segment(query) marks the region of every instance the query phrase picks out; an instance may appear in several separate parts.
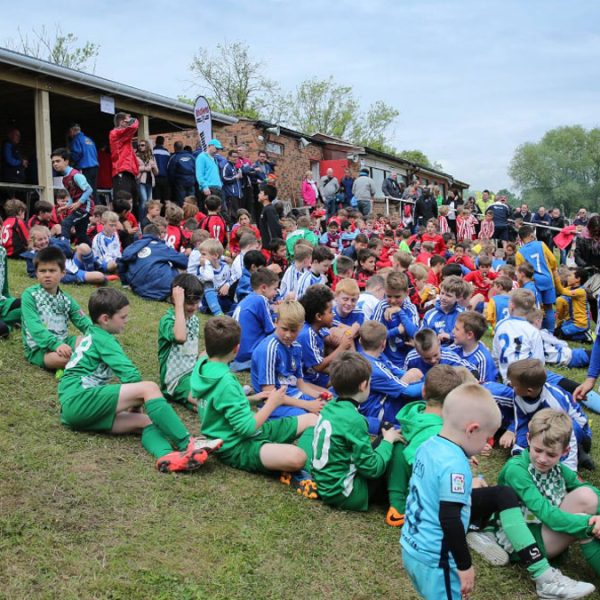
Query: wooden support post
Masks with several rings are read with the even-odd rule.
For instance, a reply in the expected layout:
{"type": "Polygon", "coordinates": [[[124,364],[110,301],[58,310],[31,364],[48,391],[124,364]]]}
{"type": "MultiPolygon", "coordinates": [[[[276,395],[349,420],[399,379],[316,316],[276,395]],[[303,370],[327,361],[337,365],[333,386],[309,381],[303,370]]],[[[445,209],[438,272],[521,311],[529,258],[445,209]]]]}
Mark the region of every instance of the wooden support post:
{"type": "Polygon", "coordinates": [[[139,121],[138,140],[145,139],[149,139],[150,132],[149,129],[149,119],[148,115],[143,114],[138,117],[139,121]]]}
{"type": "Polygon", "coordinates": [[[54,200],[52,170],[51,165],[50,154],[52,150],[51,137],[49,91],[37,89],[34,92],[35,103],[34,104],[35,117],[36,147],[38,182],[42,189],[41,195],[43,199],[53,204],[54,200]]]}

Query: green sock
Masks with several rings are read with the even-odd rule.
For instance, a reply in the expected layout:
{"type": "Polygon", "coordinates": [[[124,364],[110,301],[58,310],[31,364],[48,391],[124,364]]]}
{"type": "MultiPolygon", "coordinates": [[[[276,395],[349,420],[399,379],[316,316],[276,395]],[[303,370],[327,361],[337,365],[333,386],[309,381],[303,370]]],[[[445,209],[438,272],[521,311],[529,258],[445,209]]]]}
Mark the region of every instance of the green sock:
{"type": "Polygon", "coordinates": [[[187,429],[174,410],[163,397],[159,397],[147,401],[145,404],[146,413],[151,420],[153,424],[157,426],[165,437],[179,450],[186,450],[189,443],[190,435],[187,429]]]}
{"type": "Polygon", "coordinates": [[[595,539],[585,544],[581,544],[582,553],[587,563],[592,567],[596,574],[600,574],[600,541],[595,539]]]}
{"type": "Polygon", "coordinates": [[[394,507],[399,513],[404,514],[406,509],[406,503],[408,492],[410,478],[412,471],[411,467],[406,460],[403,453],[404,445],[400,443],[395,443],[393,449],[391,459],[386,472],[387,486],[390,506],[394,507]]]}
{"type": "Polygon", "coordinates": [[[314,427],[308,427],[299,437],[297,440],[297,446],[306,452],[307,458],[304,468],[310,473],[312,472],[312,447],[314,427]]]}
{"type": "Polygon", "coordinates": [[[503,511],[499,513],[500,519],[504,532],[522,561],[533,578],[536,578],[546,571],[550,566],[547,559],[543,555],[539,548],[534,537],[525,522],[520,508],[515,507],[503,511]]]}
{"type": "Polygon", "coordinates": [[[152,455],[156,458],[160,458],[171,452],[173,449],[170,443],[157,426],[152,423],[143,429],[141,439],[143,447],[152,455]]]}

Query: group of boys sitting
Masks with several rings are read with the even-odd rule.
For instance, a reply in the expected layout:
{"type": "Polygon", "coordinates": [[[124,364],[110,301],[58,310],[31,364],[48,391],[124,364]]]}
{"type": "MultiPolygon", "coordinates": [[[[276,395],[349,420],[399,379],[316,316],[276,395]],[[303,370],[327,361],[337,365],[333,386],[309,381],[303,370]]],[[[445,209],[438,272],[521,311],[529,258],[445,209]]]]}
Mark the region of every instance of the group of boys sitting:
{"type": "MultiPolygon", "coordinates": [[[[577,539],[587,562],[600,575],[599,491],[577,479],[577,467],[592,468],[590,424],[577,402],[590,394],[600,370],[600,342],[596,339],[593,349],[573,348],[565,340],[587,340],[591,326],[583,270],[569,271],[563,284],[554,257],[528,226],[521,227],[513,265],[486,248],[473,257],[469,243],[429,253],[436,224],[419,234],[397,236],[387,219],[344,221],[317,236],[306,219],[289,225],[287,240],[276,240],[266,257],[255,231],[244,222],[224,241],[219,230],[194,229],[189,255],[166,245],[160,222],[150,220],[142,237],[103,263],[95,255],[96,240],[119,235],[119,215],[104,210],[103,229],[86,248],[76,247],[74,263],[93,260],[136,290],[138,277],[172,303],[158,325],[160,384],[144,381],[114,336],[124,331],[130,307],[126,296],[114,287],[97,288],[90,296],[87,316],[60,284],[88,279],[66,279],[69,264],[58,242],[33,243],[29,261],[37,283],[16,299],[8,294],[6,250],[0,246],[0,316],[8,329],[20,323],[26,359],[33,364],[57,372],[62,424],[76,431],[137,432],[161,472],[198,469],[211,453],[234,468],[277,475],[303,495],[342,509],[365,511],[378,496],[388,501],[386,524],[402,528],[401,542],[405,569],[424,598],[459,598],[472,592],[474,577],[469,546],[494,564],[506,564],[511,557],[522,561],[534,579],[539,598],[579,598],[594,592],[594,585],[571,580],[547,563],[577,539]],[[497,444],[513,453],[494,488],[472,477],[468,456],[491,453],[497,444]],[[169,402],[177,402],[199,413],[202,436],[193,438],[169,402]],[[588,378],[582,385],[549,370],[548,366],[589,367],[588,378]],[[145,258],[165,254],[169,248],[169,277],[153,269],[145,258]],[[199,354],[201,304],[214,315],[204,325],[205,354],[199,354]],[[236,237],[238,256],[224,256],[224,242],[236,237]],[[244,390],[234,372],[249,370],[251,385],[244,390]],[[495,329],[491,352],[481,340],[491,325],[495,329]],[[81,336],[68,336],[69,321],[81,332],[81,336]],[[127,270],[130,264],[142,264],[142,274],[127,270]]],[[[219,213],[208,197],[207,208],[219,213]]],[[[29,237],[39,240],[33,226],[29,237]]]]}

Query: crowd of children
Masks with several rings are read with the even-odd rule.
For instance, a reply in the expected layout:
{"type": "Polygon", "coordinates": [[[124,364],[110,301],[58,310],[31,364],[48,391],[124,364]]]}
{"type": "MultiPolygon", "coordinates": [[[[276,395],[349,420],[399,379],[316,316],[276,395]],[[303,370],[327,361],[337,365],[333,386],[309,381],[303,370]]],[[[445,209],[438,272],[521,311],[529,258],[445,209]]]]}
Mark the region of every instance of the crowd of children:
{"type": "Polygon", "coordinates": [[[474,575],[469,546],[496,565],[519,559],[533,577],[539,598],[581,598],[593,592],[595,586],[567,578],[547,562],[578,540],[585,560],[600,575],[599,491],[577,479],[577,469],[595,467],[590,455],[592,432],[578,400],[598,398],[592,390],[600,371],[600,340],[593,338],[585,269],[559,269],[554,255],[527,224],[518,229],[519,244],[493,245],[493,220],[487,213],[475,241],[472,220],[466,209],[457,218],[458,240],[434,218],[413,233],[389,216],[363,217],[355,211],[341,210],[327,222],[319,211],[296,219],[277,214],[275,187],[265,183],[259,196],[270,221],[257,229],[246,210],[239,209],[235,225],[222,213],[219,196],[207,196],[204,215],[192,195],[181,206],[150,200],[140,228],[127,193],[116,194],[111,208],[93,205],[86,178],[69,166],[69,153],[61,149],[52,153],[52,166],[62,175],[67,194],[59,194],[55,207],[40,200],[27,224],[24,204],[14,198],[5,204],[9,233],[0,248],[0,336],[20,326],[26,359],[32,364],[56,372],[62,424],[76,431],[136,432],[161,471],[185,471],[200,468],[211,452],[228,465],[248,471],[274,474],[306,496],[341,509],[365,511],[374,498],[387,502],[386,524],[402,528],[401,545],[405,569],[423,598],[459,598],[473,592],[474,575]],[[116,339],[128,322],[128,298],[113,285],[92,291],[86,315],[61,284],[89,283],[101,286],[114,278],[142,297],[171,303],[158,324],[159,384],[143,379],[116,339]],[[472,476],[470,456],[506,451],[512,453],[493,488],[472,476]],[[28,274],[38,280],[17,299],[9,295],[7,257],[26,259],[28,274]],[[200,415],[201,437],[192,437],[170,403],[179,403],[200,415]],[[552,368],[588,368],[588,379],[580,385],[552,368]],[[242,387],[235,372],[248,371],[250,385],[242,387]],[[201,336],[199,312],[210,314],[201,336]],[[274,235],[271,219],[276,218],[281,238],[274,235]],[[482,340],[491,331],[491,350],[482,340]],[[80,335],[69,335],[70,322],[80,335]],[[268,224],[268,247],[262,246],[268,224]]]}

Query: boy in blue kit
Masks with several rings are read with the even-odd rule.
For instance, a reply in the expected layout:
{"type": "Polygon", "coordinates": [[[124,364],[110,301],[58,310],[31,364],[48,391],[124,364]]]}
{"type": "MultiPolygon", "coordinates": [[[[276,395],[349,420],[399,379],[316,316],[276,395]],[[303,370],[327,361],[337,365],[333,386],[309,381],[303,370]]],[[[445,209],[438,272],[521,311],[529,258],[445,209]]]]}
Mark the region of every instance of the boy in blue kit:
{"type": "Polygon", "coordinates": [[[529,225],[524,225],[519,230],[518,234],[522,244],[515,257],[517,267],[526,262],[530,263],[534,270],[534,279],[535,285],[541,296],[542,307],[545,313],[544,328],[553,333],[555,326],[555,318],[554,303],[556,299],[556,294],[553,273],[558,267],[555,256],[545,243],[535,239],[535,229],[529,225]]]}
{"type": "Polygon", "coordinates": [[[330,395],[327,390],[304,381],[302,367],[302,348],[296,340],[305,321],[305,310],[299,302],[287,299],[278,306],[278,315],[274,333],[263,340],[255,349],[252,355],[251,372],[251,383],[256,393],[267,392],[286,386],[286,393],[282,405],[277,407],[270,415],[269,419],[301,415],[307,412],[319,413],[325,402],[324,397],[330,395]]]}
{"type": "Polygon", "coordinates": [[[419,369],[424,375],[434,366],[438,364],[444,364],[459,367],[464,367],[471,371],[473,369],[469,363],[463,359],[455,352],[451,348],[442,348],[439,338],[432,329],[422,329],[414,336],[414,346],[416,347],[407,354],[404,364],[404,370],[415,369],[419,369]]]}
{"type": "Polygon", "coordinates": [[[221,315],[230,311],[232,307],[232,302],[228,295],[230,284],[230,268],[223,259],[224,247],[218,239],[209,238],[200,244],[199,248],[200,254],[200,263],[195,273],[203,284],[205,289],[204,293],[203,306],[209,310],[211,314],[216,316],[221,315]]]}
{"type": "Polygon", "coordinates": [[[364,321],[364,313],[356,307],[360,293],[360,289],[355,279],[345,278],[338,281],[335,288],[335,300],[333,310],[333,326],[340,327],[349,332],[348,335],[354,339],[358,334],[360,327],[364,321]]]}
{"type": "Polygon", "coordinates": [[[400,541],[404,566],[420,596],[428,600],[459,600],[470,595],[474,588],[475,574],[466,540],[466,530],[470,521],[472,477],[469,457],[479,453],[501,424],[500,412],[489,392],[477,384],[463,384],[451,392],[444,401],[442,412],[443,424],[439,434],[422,444],[415,456],[406,510],[406,518],[400,541]]]}
{"type": "Polygon", "coordinates": [[[199,353],[199,330],[200,324],[197,313],[202,296],[202,285],[195,276],[186,273],[182,273],[174,278],[172,284],[171,301],[173,305],[160,320],[158,330],[158,360],[160,368],[160,382],[161,390],[166,399],[182,404],[193,411],[197,405],[190,395],[190,378],[199,353]]]}
{"type": "Polygon", "coordinates": [[[474,372],[479,383],[491,381],[496,381],[498,375],[496,367],[490,351],[480,340],[486,332],[488,327],[485,317],[479,313],[472,311],[465,311],[458,316],[454,329],[454,344],[448,349],[453,351],[464,361],[470,365],[470,369],[474,372]]]}
{"type": "Polygon", "coordinates": [[[242,274],[236,285],[235,294],[235,299],[239,304],[246,296],[252,292],[251,278],[252,274],[262,267],[266,267],[266,259],[260,250],[248,250],[244,256],[242,274]]]}
{"type": "Polygon", "coordinates": [[[336,348],[326,355],[326,347],[329,336],[329,329],[333,323],[333,314],[332,310],[334,296],[330,289],[323,285],[314,285],[309,287],[300,301],[305,311],[305,323],[298,337],[298,342],[302,349],[302,369],[304,377],[304,381],[326,389],[329,381],[329,364],[342,352],[353,348],[353,338],[345,332],[340,338],[336,348]]]}
{"type": "Polygon", "coordinates": [[[117,434],[141,432],[143,447],[157,459],[156,468],[162,472],[188,471],[198,469],[208,459],[208,453],[219,448],[223,440],[204,440],[192,438],[186,428],[173,409],[166,401],[155,382],[141,381],[140,373],[126,355],[114,336],[123,332],[128,319],[129,301],[123,293],[113,288],[106,288],[95,291],[90,298],[88,308],[93,324],[73,353],[58,386],[58,394],[61,406],[61,423],[76,431],[93,431],[117,434]],[[121,383],[111,384],[113,377],[118,378],[121,383]],[[134,409],[145,408],[145,414],[134,409]]]}
{"type": "Polygon", "coordinates": [[[511,279],[505,276],[500,276],[492,282],[489,299],[485,309],[485,318],[493,330],[498,322],[509,316],[508,307],[509,295],[513,288],[513,283],[511,279]]]}
{"type": "Polygon", "coordinates": [[[298,281],[296,293],[296,298],[300,300],[310,285],[321,284],[327,285],[327,274],[333,262],[334,256],[331,250],[325,246],[318,246],[313,249],[312,256],[312,261],[310,269],[302,275],[298,281]]]}
{"type": "Polygon", "coordinates": [[[528,290],[532,292],[535,298],[536,306],[541,308],[542,304],[542,299],[539,291],[535,284],[534,279],[535,272],[533,267],[530,263],[526,262],[519,265],[516,270],[517,280],[519,284],[520,288],[528,290]]]}
{"type": "Polygon", "coordinates": [[[387,330],[387,341],[385,353],[391,362],[398,367],[402,368],[407,354],[410,348],[409,344],[418,330],[419,324],[419,319],[417,310],[408,297],[408,280],[404,274],[393,272],[388,275],[385,284],[385,299],[378,303],[373,313],[372,320],[383,323],[387,330]]]}
{"type": "Polygon", "coordinates": [[[299,280],[310,266],[312,262],[313,246],[300,240],[294,247],[294,255],[292,264],[286,270],[283,276],[280,287],[279,296],[285,300],[288,295],[293,294],[290,298],[295,298],[299,280]]]}
{"type": "Polygon", "coordinates": [[[405,402],[410,399],[421,398],[423,373],[418,368],[406,372],[395,366],[384,354],[387,337],[387,330],[383,324],[375,321],[368,321],[361,326],[359,335],[360,347],[359,353],[371,363],[372,371],[369,398],[359,406],[359,411],[367,420],[369,431],[372,435],[378,435],[383,422],[396,423],[396,415],[405,402]]]}
{"type": "Polygon", "coordinates": [[[120,239],[118,235],[119,219],[117,213],[110,211],[105,211],[102,216],[103,230],[96,234],[92,242],[92,250],[96,264],[101,271],[105,273],[114,273],[117,269],[117,261],[122,255],[120,239]]]}
{"type": "Polygon", "coordinates": [[[252,273],[251,278],[252,292],[245,297],[236,308],[232,316],[239,324],[243,333],[238,352],[234,360],[230,365],[230,369],[234,372],[250,369],[254,350],[265,338],[273,333],[275,329],[270,303],[276,297],[279,281],[278,276],[269,269],[263,267],[252,273]]]}
{"type": "Polygon", "coordinates": [[[432,329],[436,334],[442,344],[450,344],[453,340],[453,332],[455,323],[458,315],[465,310],[459,305],[458,300],[463,294],[466,284],[459,276],[450,276],[443,279],[440,289],[439,300],[436,302],[435,307],[425,313],[422,324],[422,328],[432,329]]]}

